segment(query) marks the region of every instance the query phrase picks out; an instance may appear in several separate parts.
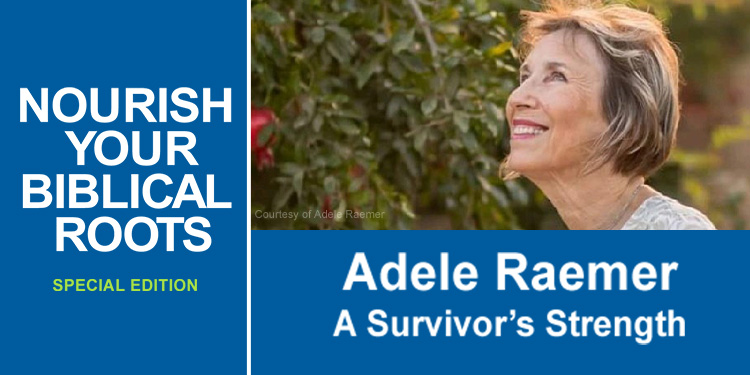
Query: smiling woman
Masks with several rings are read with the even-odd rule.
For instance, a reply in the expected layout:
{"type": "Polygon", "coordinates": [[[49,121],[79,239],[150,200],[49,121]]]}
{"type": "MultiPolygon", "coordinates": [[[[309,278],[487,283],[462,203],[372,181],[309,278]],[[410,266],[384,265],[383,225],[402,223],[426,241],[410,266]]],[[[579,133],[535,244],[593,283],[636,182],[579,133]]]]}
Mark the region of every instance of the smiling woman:
{"type": "Polygon", "coordinates": [[[506,179],[522,175],[534,182],[549,198],[570,229],[713,229],[711,222],[698,211],[680,204],[645,185],[645,179],[665,162],[674,142],[679,118],[678,89],[679,81],[678,58],[659,21],[650,14],[621,5],[603,5],[598,2],[549,1],[542,12],[522,12],[526,22],[522,34],[523,49],[525,58],[520,71],[520,85],[511,95],[505,108],[511,129],[511,151],[501,170],[506,179]]]}

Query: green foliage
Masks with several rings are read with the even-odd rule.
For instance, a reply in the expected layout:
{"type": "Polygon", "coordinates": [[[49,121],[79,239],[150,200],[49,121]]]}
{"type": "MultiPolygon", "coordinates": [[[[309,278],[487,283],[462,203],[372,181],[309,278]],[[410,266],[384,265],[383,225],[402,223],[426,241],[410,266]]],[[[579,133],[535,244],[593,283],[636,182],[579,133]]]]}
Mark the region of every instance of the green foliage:
{"type": "MultiPolygon", "coordinates": [[[[748,199],[747,193],[740,191],[733,191],[718,201],[705,181],[714,173],[722,168],[722,164],[724,160],[724,151],[735,145],[745,144],[750,141],[750,112],[744,112],[740,124],[720,125],[714,128],[711,134],[709,147],[702,151],[690,151],[678,149],[671,155],[671,161],[679,165],[682,169],[681,188],[699,208],[708,214],[717,227],[725,229],[749,229],[748,223],[739,210],[743,202],[748,199]]],[[[750,186],[750,178],[746,183],[750,186]]],[[[740,181],[731,181],[736,184],[740,181]]]]}
{"type": "Polygon", "coordinates": [[[682,131],[688,126],[706,129],[703,139],[692,139],[686,143],[692,146],[677,148],[671,158],[673,169],[678,168],[675,193],[707,214],[719,229],[750,229],[749,212],[741,207],[748,207],[750,176],[733,155],[750,144],[750,108],[739,99],[730,74],[740,60],[750,52],[750,3],[736,0],[681,2],[670,0],[654,1],[657,10],[661,7],[670,15],[669,22],[670,37],[679,47],[683,61],[682,72],[687,83],[681,95],[684,108],[693,108],[693,112],[683,111],[682,131]],[[690,113],[703,114],[698,119],[690,118],[690,113]]]}
{"type": "Polygon", "coordinates": [[[252,173],[253,210],[312,213],[312,217],[293,220],[254,220],[252,225],[261,228],[414,228],[417,215],[432,212],[449,213],[453,228],[518,228],[514,207],[528,204],[531,187],[515,182],[502,183],[497,175],[507,131],[502,108],[517,80],[516,53],[512,46],[513,27],[509,24],[501,4],[479,0],[397,1],[373,0],[272,0],[252,2],[251,80],[253,105],[273,108],[280,120],[272,135],[278,139],[275,149],[277,168],[252,173]],[[384,214],[361,219],[346,218],[346,211],[384,214]],[[314,217],[329,210],[335,214],[333,219],[314,217]]]}

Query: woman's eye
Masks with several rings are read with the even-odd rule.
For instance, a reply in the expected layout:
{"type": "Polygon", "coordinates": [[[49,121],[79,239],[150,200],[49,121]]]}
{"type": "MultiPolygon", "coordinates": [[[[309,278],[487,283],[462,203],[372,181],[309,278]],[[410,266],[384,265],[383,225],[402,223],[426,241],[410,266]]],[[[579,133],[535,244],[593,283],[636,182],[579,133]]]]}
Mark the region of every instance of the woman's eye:
{"type": "Polygon", "coordinates": [[[550,78],[553,80],[556,80],[566,82],[567,80],[564,74],[560,72],[555,71],[550,74],[550,78]]]}
{"type": "Polygon", "coordinates": [[[529,74],[522,74],[520,77],[520,82],[522,83],[526,80],[527,80],[529,76],[527,75],[529,74]]]}

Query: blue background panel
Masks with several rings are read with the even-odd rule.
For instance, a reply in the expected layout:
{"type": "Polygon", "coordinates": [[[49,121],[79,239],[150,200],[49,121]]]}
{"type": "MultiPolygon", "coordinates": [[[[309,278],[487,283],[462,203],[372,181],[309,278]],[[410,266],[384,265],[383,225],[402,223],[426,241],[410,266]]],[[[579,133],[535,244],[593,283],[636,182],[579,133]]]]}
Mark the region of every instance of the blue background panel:
{"type": "MultiPolygon", "coordinates": [[[[50,1],[46,2],[4,2],[0,10],[3,58],[0,91],[0,122],[4,134],[0,137],[2,238],[0,268],[0,318],[0,374],[36,373],[121,374],[179,373],[183,374],[244,373],[246,366],[246,52],[246,6],[245,2],[151,1],[50,1]],[[194,202],[185,203],[180,209],[150,209],[141,200],[140,209],[82,209],[22,209],[22,174],[54,174],[84,173],[96,176],[101,199],[101,174],[112,174],[114,200],[128,200],[130,174],[140,174],[142,182],[150,174],[165,173],[176,183],[170,188],[156,188],[153,195],[174,194],[184,174],[194,174],[204,194],[206,174],[216,175],[216,201],[232,201],[232,209],[198,209],[194,202]],[[179,224],[175,227],[175,252],[166,253],[163,230],[155,249],[144,253],[133,252],[124,243],[110,253],[77,252],[68,241],[65,252],[55,252],[55,218],[62,216],[80,217],[87,223],[100,216],[112,216],[124,226],[131,217],[206,217],[210,222],[211,247],[203,253],[190,253],[181,244],[187,237],[179,224]],[[212,100],[222,100],[223,88],[232,88],[232,123],[223,123],[221,110],[213,109],[212,122],[176,123],[150,123],[136,110],[134,123],[125,123],[124,98],[126,88],[168,89],[170,93],[178,87],[191,87],[202,96],[202,88],[212,88],[212,100]],[[105,167],[96,161],[90,146],[84,166],[76,166],[76,152],[65,134],[68,129],[82,139],[88,131],[118,130],[130,139],[132,131],[139,130],[144,141],[143,156],[151,155],[151,132],[162,131],[162,160],[152,167],[137,166],[130,157],[119,166],[105,167]],[[53,292],[52,280],[58,278],[120,278],[125,284],[132,278],[198,278],[197,293],[143,292],[53,292]],[[52,95],[63,87],[76,87],[88,95],[90,88],[100,88],[100,114],[110,113],[110,88],[120,88],[120,114],[116,121],[105,125],[94,122],[88,113],[80,122],[69,124],[57,121],[52,112],[52,95]],[[193,167],[178,156],[176,166],[166,166],[166,131],[193,131],[198,143],[192,151],[199,164],[193,167]],[[19,123],[19,88],[27,87],[38,100],[42,87],[49,88],[50,119],[42,124],[30,110],[28,123],[19,123]]],[[[62,99],[62,111],[71,116],[78,108],[72,95],[62,99]]],[[[119,152],[116,142],[106,141],[104,151],[110,158],[119,152]]],[[[147,243],[145,225],[135,230],[136,243],[147,243]]],[[[113,235],[105,229],[98,233],[103,244],[113,235]]],[[[157,104],[151,107],[156,117],[157,104]]],[[[200,98],[193,101],[201,107],[200,98]]]]}
{"type": "Polygon", "coordinates": [[[419,232],[304,232],[282,233],[254,231],[252,254],[252,364],[257,373],[396,374],[433,373],[437,374],[600,373],[748,373],[747,283],[745,275],[750,256],[741,244],[748,243],[748,232],[681,233],[675,232],[419,232]],[[638,291],[630,284],[627,290],[568,291],[559,287],[554,291],[520,291],[510,283],[507,291],[497,291],[497,252],[521,252],[529,262],[525,275],[530,287],[533,265],[546,260],[558,269],[567,262],[577,262],[586,270],[589,262],[622,262],[631,270],[639,262],[651,262],[658,270],[662,262],[678,262],[678,270],[671,273],[671,290],[638,291]],[[419,337],[371,337],[367,332],[369,311],[382,308],[389,316],[444,316],[446,308],[458,317],[507,315],[511,309],[533,318],[535,333],[527,339],[516,334],[514,325],[504,326],[502,337],[457,336],[454,328],[452,337],[430,337],[422,326],[419,337]],[[630,316],[652,316],[672,309],[686,321],[686,337],[654,337],[648,345],[637,344],[634,337],[570,337],[550,337],[546,332],[546,313],[552,309],[592,316],[630,316]],[[476,265],[479,277],[475,290],[464,292],[456,289],[419,292],[407,284],[407,291],[384,291],[379,284],[380,269],[386,262],[397,261],[399,251],[407,253],[407,273],[416,262],[425,261],[439,269],[440,252],[448,252],[451,268],[463,260],[476,265]],[[356,283],[351,291],[342,291],[355,252],[364,252],[380,290],[370,292],[363,283],[356,283]],[[351,337],[346,333],[332,337],[341,309],[349,309],[358,337],[351,337]]]}

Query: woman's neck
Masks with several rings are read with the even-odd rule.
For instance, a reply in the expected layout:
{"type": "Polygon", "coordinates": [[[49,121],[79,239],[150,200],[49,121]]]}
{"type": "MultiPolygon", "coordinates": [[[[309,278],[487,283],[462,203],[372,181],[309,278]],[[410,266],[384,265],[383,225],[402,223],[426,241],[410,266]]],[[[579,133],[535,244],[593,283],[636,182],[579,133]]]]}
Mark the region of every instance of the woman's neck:
{"type": "Polygon", "coordinates": [[[616,229],[622,227],[630,216],[647,197],[656,193],[651,189],[644,189],[640,188],[644,183],[643,177],[628,177],[612,172],[610,168],[604,167],[584,176],[578,171],[574,171],[528,176],[544,193],[550,200],[569,229],[616,229]]]}

